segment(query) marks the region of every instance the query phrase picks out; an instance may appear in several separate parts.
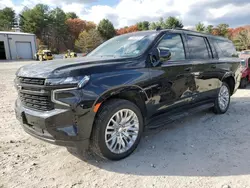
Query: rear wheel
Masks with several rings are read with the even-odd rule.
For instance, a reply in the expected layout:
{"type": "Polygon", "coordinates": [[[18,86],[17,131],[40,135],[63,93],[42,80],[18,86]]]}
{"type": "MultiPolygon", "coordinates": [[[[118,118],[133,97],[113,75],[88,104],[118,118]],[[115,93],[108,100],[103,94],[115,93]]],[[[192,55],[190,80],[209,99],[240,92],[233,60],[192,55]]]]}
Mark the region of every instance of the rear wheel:
{"type": "Polygon", "coordinates": [[[217,114],[223,114],[228,110],[230,103],[230,91],[229,87],[227,83],[223,82],[223,83],[220,89],[219,90],[218,94],[215,101],[214,112],[217,114]]]}
{"type": "Polygon", "coordinates": [[[136,148],[140,140],[143,129],[143,119],[141,113],[139,109],[135,104],[131,102],[126,100],[117,99],[115,100],[111,100],[106,103],[104,103],[97,115],[93,129],[92,139],[91,144],[91,150],[100,156],[112,160],[119,160],[124,158],[130,155],[136,148]]]}

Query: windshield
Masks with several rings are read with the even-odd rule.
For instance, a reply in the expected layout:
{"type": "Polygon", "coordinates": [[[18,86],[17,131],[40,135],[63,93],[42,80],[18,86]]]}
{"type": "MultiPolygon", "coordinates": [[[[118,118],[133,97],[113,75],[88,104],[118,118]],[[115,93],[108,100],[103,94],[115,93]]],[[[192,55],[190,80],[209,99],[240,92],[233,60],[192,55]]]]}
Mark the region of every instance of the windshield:
{"type": "Polygon", "coordinates": [[[107,41],[98,47],[87,56],[94,56],[101,57],[105,56],[122,57],[132,57],[140,55],[146,50],[155,38],[157,35],[157,33],[148,34],[142,33],[135,33],[137,34],[129,35],[123,35],[115,37],[107,41]]]}

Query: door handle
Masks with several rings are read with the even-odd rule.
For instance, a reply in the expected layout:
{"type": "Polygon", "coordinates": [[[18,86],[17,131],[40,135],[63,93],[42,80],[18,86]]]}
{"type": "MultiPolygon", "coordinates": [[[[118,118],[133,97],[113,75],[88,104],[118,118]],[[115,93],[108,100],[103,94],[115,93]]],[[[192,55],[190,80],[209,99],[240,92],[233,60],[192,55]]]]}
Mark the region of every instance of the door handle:
{"type": "Polygon", "coordinates": [[[216,65],[212,65],[211,68],[215,69],[216,67],[216,65]]]}
{"type": "Polygon", "coordinates": [[[188,72],[192,70],[192,67],[188,67],[188,68],[183,69],[188,72]]]}

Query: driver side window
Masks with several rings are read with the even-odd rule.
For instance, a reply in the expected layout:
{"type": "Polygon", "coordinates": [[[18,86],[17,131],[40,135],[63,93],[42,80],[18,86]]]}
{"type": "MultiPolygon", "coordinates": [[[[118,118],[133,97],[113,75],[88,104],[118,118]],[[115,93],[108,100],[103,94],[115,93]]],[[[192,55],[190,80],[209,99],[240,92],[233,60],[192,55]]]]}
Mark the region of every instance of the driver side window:
{"type": "Polygon", "coordinates": [[[180,34],[174,33],[167,33],[169,34],[165,34],[160,42],[157,47],[160,48],[166,48],[170,50],[171,54],[171,59],[169,60],[173,61],[180,60],[184,60],[185,58],[185,53],[182,39],[180,34]]]}

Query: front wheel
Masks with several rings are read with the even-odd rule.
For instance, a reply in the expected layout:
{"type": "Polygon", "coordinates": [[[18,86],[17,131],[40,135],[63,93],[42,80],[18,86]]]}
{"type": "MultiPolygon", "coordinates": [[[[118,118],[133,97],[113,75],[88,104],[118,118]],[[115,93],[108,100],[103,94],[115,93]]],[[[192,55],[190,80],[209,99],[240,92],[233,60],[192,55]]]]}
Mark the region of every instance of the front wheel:
{"type": "Polygon", "coordinates": [[[91,150],[98,155],[105,158],[112,160],[119,160],[124,158],[128,156],[135,150],[139,143],[143,129],[143,119],[139,108],[133,103],[127,100],[115,99],[104,103],[97,115],[93,129],[91,145],[91,150]]]}
{"type": "Polygon", "coordinates": [[[220,89],[219,90],[219,91],[215,100],[214,112],[217,114],[223,114],[228,110],[230,103],[230,91],[229,87],[227,83],[223,82],[223,83],[220,89]]]}

